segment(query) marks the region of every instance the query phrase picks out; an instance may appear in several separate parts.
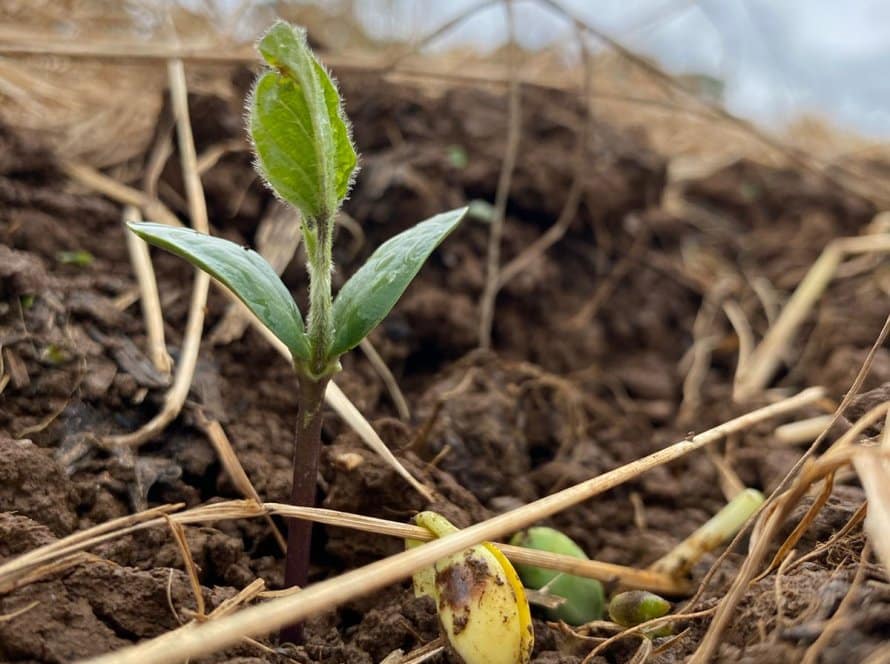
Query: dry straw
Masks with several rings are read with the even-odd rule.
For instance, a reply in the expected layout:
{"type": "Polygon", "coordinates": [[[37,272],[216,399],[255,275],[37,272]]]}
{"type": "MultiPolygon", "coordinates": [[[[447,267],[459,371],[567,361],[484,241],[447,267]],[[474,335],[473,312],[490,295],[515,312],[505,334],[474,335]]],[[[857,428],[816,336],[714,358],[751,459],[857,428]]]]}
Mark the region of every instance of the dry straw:
{"type": "MultiPolygon", "coordinates": [[[[160,412],[140,429],[132,433],[110,437],[106,442],[110,445],[138,446],[158,436],[179,414],[189,393],[198,357],[204,321],[204,315],[211,278],[202,271],[196,271],[195,278],[182,346],[172,385],[165,397],[164,404],[160,412]]],[[[200,178],[197,172],[197,158],[188,110],[188,95],[183,64],[181,60],[174,60],[167,64],[172,103],[179,141],[179,150],[183,170],[190,216],[193,228],[202,233],[210,232],[205,198],[200,178]]]]}
{"type": "MultiPolygon", "coordinates": [[[[746,592],[759,567],[774,536],[793,508],[815,483],[825,479],[823,496],[827,497],[836,470],[852,461],[864,448],[853,446],[865,430],[881,418],[890,416],[890,402],[885,402],[865,414],[818,459],[813,458],[831,426],[838,422],[863,385],[876,355],[890,334],[890,316],[888,316],[850,388],[833,414],[831,422],[793,466],[767,500],[751,532],[752,546],[741,568],[735,576],[730,588],[717,605],[714,618],[690,661],[696,664],[710,661],[715,654],[733,613],[746,592]]],[[[814,518],[816,513],[812,508],[781,548],[789,551],[808,524],[814,518]]],[[[725,551],[704,578],[695,596],[686,606],[694,606],[726,556],[725,551]]],[[[734,546],[747,531],[743,528],[729,547],[734,546]]],[[[769,568],[783,564],[776,556],[769,568]]],[[[890,523],[883,522],[884,532],[890,532],[890,523]]]]}
{"type": "MultiPolygon", "coordinates": [[[[140,297],[148,342],[148,354],[156,370],[163,375],[169,376],[172,368],[172,361],[166,349],[162,311],[158,289],[148,247],[145,242],[132,233],[125,233],[130,260],[139,286],[140,297]]],[[[141,216],[137,207],[127,205],[124,209],[122,221],[141,221],[141,216]]]]}
{"type": "Polygon", "coordinates": [[[742,401],[749,399],[764,389],[780,366],[782,358],[792,342],[794,334],[810,312],[813,306],[828,286],[842,260],[851,255],[866,253],[890,253],[890,234],[877,234],[854,237],[840,238],[832,241],[814,263],[762,341],[753,351],[743,370],[737,373],[733,397],[742,401]]]}
{"type": "MultiPolygon", "coordinates": [[[[166,506],[145,511],[63,539],[36,549],[0,567],[0,591],[22,586],[57,570],[59,565],[76,564],[83,561],[83,551],[102,543],[147,528],[167,523],[174,530],[182,524],[263,516],[268,522],[272,515],[297,518],[360,531],[425,541],[433,538],[428,530],[413,525],[360,515],[313,507],[301,507],[278,503],[262,503],[248,500],[220,503],[175,513],[181,505],[166,506]]],[[[615,582],[625,587],[645,589],[673,596],[688,595],[690,588],[686,580],[661,573],[591,560],[582,560],[568,556],[508,545],[500,545],[505,554],[514,562],[534,565],[609,582],[615,582]]],[[[248,487],[244,492],[249,493],[253,487],[248,487]]]]}

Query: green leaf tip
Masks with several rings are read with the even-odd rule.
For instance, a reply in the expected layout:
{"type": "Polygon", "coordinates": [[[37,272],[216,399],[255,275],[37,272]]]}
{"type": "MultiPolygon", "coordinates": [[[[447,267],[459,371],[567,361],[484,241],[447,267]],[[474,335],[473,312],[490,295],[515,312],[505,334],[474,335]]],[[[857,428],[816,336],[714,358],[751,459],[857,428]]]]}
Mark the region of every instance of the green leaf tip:
{"type": "Polygon", "coordinates": [[[308,360],[310,355],[309,346],[301,314],[289,291],[269,263],[257,252],[225,239],[211,236],[189,229],[148,222],[127,222],[128,228],[146,242],[176,254],[219,281],[238,297],[253,314],[289,348],[295,360],[308,360]]]}
{"type": "Polygon", "coordinates": [[[341,288],[333,304],[334,340],[327,356],[332,359],[338,357],[355,346],[377,326],[391,310],[436,247],[456,228],[467,212],[466,207],[436,215],[393,237],[380,246],[367,261],[341,288]]]}
{"type": "Polygon", "coordinates": [[[276,194],[299,209],[310,222],[326,221],[333,216],[350,189],[357,166],[357,156],[351,139],[348,120],[342,108],[342,101],[334,82],[309,48],[305,29],[278,20],[258,42],[258,50],[270,68],[258,78],[248,104],[248,124],[257,157],[258,169],[276,194]]]}

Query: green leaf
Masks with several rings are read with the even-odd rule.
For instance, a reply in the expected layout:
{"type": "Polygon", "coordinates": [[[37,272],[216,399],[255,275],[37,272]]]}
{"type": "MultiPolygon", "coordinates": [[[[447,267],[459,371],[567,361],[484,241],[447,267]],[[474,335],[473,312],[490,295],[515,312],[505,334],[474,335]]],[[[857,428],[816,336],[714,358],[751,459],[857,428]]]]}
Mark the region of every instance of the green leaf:
{"type": "Polygon", "coordinates": [[[334,341],[328,354],[332,359],[354,347],[383,320],[401,296],[432,252],[454,229],[465,215],[468,208],[461,208],[437,215],[393,237],[378,248],[361,268],[342,287],[333,303],[334,341]]]}
{"type": "Polygon", "coordinates": [[[305,30],[279,20],[258,43],[258,50],[272,69],[258,79],[249,103],[249,125],[257,156],[259,169],[277,194],[300,209],[308,220],[325,220],[335,213],[348,192],[357,163],[356,153],[350,138],[348,121],[343,111],[340,96],[331,78],[308,47],[305,30]]]}
{"type": "Polygon", "coordinates": [[[289,292],[274,270],[262,256],[254,251],[222,238],[214,237],[192,230],[145,222],[138,223],[130,222],[127,226],[146,242],[167,250],[182,257],[220,282],[230,290],[288,347],[295,359],[308,361],[310,356],[309,344],[300,312],[289,292]]]}
{"type": "Polygon", "coordinates": [[[342,101],[338,91],[329,75],[321,64],[315,61],[316,74],[322,85],[326,108],[331,122],[335,152],[335,187],[338,206],[349,192],[357,164],[357,157],[354,146],[351,140],[348,119],[342,109],[342,101]]]}

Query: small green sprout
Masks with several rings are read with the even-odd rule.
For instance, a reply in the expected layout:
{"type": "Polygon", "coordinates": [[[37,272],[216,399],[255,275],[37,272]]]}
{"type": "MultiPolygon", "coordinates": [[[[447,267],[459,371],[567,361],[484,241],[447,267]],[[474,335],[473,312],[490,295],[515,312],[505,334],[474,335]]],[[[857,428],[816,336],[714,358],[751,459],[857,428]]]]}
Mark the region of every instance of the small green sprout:
{"type": "Polygon", "coordinates": [[[56,344],[50,343],[40,351],[40,359],[45,363],[52,366],[57,366],[68,362],[71,358],[70,353],[62,347],[56,344]]]}
{"type": "Polygon", "coordinates": [[[613,622],[624,627],[631,627],[664,616],[669,612],[671,605],[668,601],[657,595],[647,591],[639,590],[633,590],[616,594],[609,603],[609,615],[613,622]]]}
{"type": "Polygon", "coordinates": [[[470,203],[468,207],[467,217],[487,224],[491,224],[496,214],[495,208],[490,202],[480,199],[473,199],[470,203]]]}
{"type": "MultiPolygon", "coordinates": [[[[260,40],[257,47],[268,67],[257,79],[248,103],[248,125],[256,156],[256,167],[275,194],[301,212],[301,230],[306,249],[309,280],[309,312],[305,322],[293,297],[272,268],[258,253],[230,242],[185,229],[150,223],[128,223],[131,230],[148,242],[179,255],[227,286],[291,352],[300,390],[291,503],[297,505],[314,505],[324,396],[328,381],[340,369],[339,357],[360,343],[388,314],[432,252],[456,227],[467,210],[459,209],[440,214],[405,231],[381,245],[333,298],[331,289],[332,247],[336,215],[352,184],[358,161],[339,93],[332,79],[308,47],[305,30],[279,21],[260,40]]],[[[306,521],[289,520],[285,584],[289,587],[307,582],[311,527],[306,521]]],[[[282,631],[283,640],[299,640],[301,636],[297,627],[282,631]]]]}
{"type": "Polygon", "coordinates": [[[686,576],[703,556],[732,538],[761,506],[765,499],[762,493],[755,489],[748,488],[740,492],[716,514],[666,555],[650,566],[652,570],[678,577],[686,576]]]}
{"type": "MultiPolygon", "coordinates": [[[[413,578],[415,597],[430,596],[435,600],[441,628],[451,647],[465,664],[528,664],[534,644],[534,637],[529,606],[522,583],[512,565],[494,544],[486,542],[439,560],[431,567],[417,572],[413,578]]],[[[427,511],[416,515],[413,521],[439,537],[448,535],[459,530],[439,513],[427,511]]],[[[405,548],[419,546],[422,542],[408,539],[405,548]]]]}
{"type": "Polygon", "coordinates": [[[463,169],[467,167],[469,163],[469,159],[466,149],[460,145],[453,144],[447,147],[447,153],[448,159],[452,166],[457,169],[463,169]]]}
{"type": "Polygon", "coordinates": [[[82,250],[66,251],[59,251],[56,255],[56,260],[62,264],[73,265],[79,267],[89,267],[94,261],[94,257],[89,251],[80,249],[82,250]]]}
{"type": "MultiPolygon", "coordinates": [[[[571,625],[580,625],[602,618],[605,602],[603,586],[599,581],[528,565],[517,565],[517,571],[527,587],[566,599],[558,608],[548,610],[548,615],[555,620],[561,620],[571,625]]],[[[510,540],[513,545],[560,554],[582,559],[589,559],[584,551],[569,537],[557,530],[547,527],[534,527],[518,533],[510,540]]]]}

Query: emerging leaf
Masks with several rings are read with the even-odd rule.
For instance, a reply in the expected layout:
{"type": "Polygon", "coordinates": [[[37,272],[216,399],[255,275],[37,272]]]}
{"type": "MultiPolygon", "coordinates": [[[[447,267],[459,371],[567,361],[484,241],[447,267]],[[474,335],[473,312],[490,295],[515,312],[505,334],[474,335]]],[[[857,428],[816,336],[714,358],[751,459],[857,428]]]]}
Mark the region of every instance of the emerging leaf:
{"type": "Polygon", "coordinates": [[[274,270],[259,253],[224,239],[206,235],[190,229],[179,228],[153,223],[139,223],[129,222],[128,227],[141,238],[150,243],[180,256],[218,280],[235,294],[289,349],[295,359],[308,360],[310,356],[309,346],[300,312],[289,292],[274,270]]]}
{"type": "Polygon", "coordinates": [[[260,53],[272,69],[258,79],[249,103],[249,124],[260,170],[278,195],[300,209],[305,217],[312,221],[325,220],[335,213],[348,192],[357,160],[339,94],[332,80],[308,47],[305,30],[279,21],[267,32],[258,45],[260,53]]]}
{"type": "Polygon", "coordinates": [[[334,340],[327,356],[335,358],[354,347],[382,321],[396,303],[432,252],[454,229],[465,215],[467,208],[461,208],[437,215],[411,228],[392,238],[379,247],[368,260],[342,287],[333,303],[334,340]]]}

